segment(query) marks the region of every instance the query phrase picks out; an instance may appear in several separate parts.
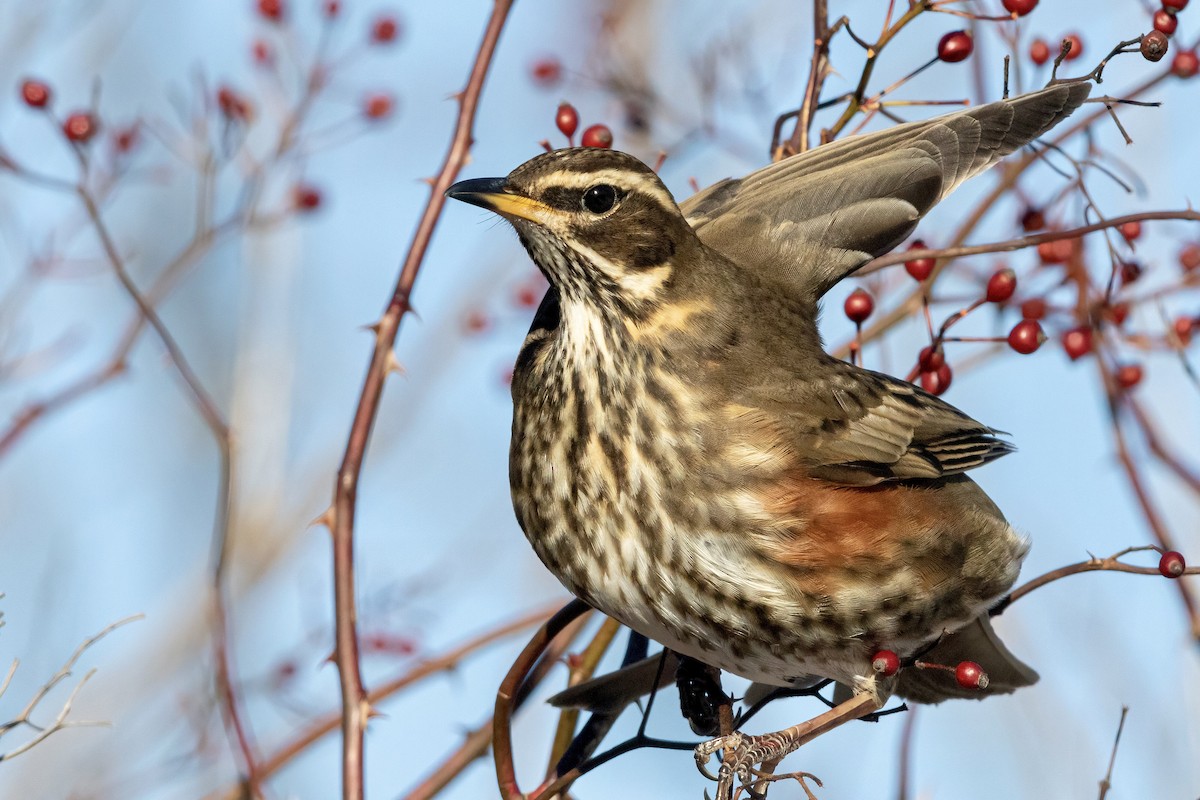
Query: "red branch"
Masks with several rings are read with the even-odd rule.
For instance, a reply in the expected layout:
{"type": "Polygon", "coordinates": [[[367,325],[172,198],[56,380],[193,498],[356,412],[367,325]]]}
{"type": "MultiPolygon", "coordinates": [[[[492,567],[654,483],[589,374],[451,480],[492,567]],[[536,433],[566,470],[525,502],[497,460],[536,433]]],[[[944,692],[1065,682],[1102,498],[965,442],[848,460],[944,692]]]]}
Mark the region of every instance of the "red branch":
{"type": "Polygon", "coordinates": [[[460,106],[455,131],[440,173],[431,183],[430,198],[420,220],[387,308],[374,328],[375,342],[335,485],[333,507],[327,514],[332,535],[336,637],[335,659],[341,684],[343,747],[343,800],[360,800],[363,796],[363,741],[370,708],[361,673],[357,629],[353,536],[358,480],[376,416],[386,374],[394,360],[392,351],[403,315],[410,310],[411,291],[444,204],[444,194],[466,161],[472,141],[472,128],[482,88],[502,30],[512,6],[512,0],[496,0],[464,92],[458,96],[460,106]]]}

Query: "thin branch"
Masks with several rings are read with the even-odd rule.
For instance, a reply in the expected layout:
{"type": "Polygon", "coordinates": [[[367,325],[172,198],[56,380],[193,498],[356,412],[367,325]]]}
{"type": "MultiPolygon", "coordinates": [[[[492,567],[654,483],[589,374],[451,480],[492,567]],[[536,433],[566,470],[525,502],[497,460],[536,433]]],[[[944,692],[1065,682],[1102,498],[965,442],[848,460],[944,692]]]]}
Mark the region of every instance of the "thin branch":
{"type": "Polygon", "coordinates": [[[1128,706],[1122,706],[1120,718],[1113,744],[1109,762],[1105,777],[1100,782],[1100,786],[1098,800],[1105,800],[1111,787],[1111,782],[1116,756],[1127,715],[1129,710],[1128,706]]]}
{"type": "MultiPolygon", "coordinates": [[[[82,642],[59,670],[37,690],[17,717],[0,725],[0,737],[17,727],[28,726],[37,731],[36,735],[7,753],[0,753],[0,762],[11,759],[28,751],[56,732],[71,727],[106,725],[101,722],[76,722],[68,719],[75,699],[86,684],[95,673],[95,669],[89,670],[73,689],[51,724],[44,726],[35,725],[30,718],[32,714],[57,685],[71,676],[77,662],[84,653],[114,630],[134,621],[142,619],[144,615],[139,614],[116,621],[82,642]]],[[[0,691],[0,695],[7,687],[18,666],[14,661],[0,691]]]]}
{"type": "Polygon", "coordinates": [[[445,200],[444,194],[466,162],[471,145],[473,124],[484,82],[513,0],[496,0],[464,92],[459,95],[459,115],[447,155],[438,176],[431,182],[431,193],[398,278],[390,301],[376,326],[373,353],[367,369],[335,485],[333,506],[328,515],[332,535],[336,648],[333,656],[339,673],[343,713],[342,726],[343,800],[360,800],[363,796],[363,741],[370,710],[360,668],[354,569],[354,527],[358,482],[382,394],[384,380],[394,359],[392,351],[403,315],[410,310],[411,293],[445,200]]]}

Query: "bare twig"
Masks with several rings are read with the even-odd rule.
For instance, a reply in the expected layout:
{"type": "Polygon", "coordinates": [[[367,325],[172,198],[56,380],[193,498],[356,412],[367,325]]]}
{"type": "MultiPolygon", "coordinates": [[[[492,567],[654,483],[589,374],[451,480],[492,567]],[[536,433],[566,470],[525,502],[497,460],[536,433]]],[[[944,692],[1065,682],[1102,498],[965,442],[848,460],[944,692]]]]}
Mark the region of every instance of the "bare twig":
{"type": "Polygon", "coordinates": [[[340,678],[343,713],[343,800],[361,800],[363,793],[363,740],[370,708],[360,669],[354,567],[354,521],[359,477],[379,405],[384,380],[394,359],[392,351],[403,315],[411,309],[410,296],[445,201],[444,194],[466,161],[472,141],[472,128],[481,93],[500,35],[512,6],[512,0],[496,0],[464,92],[459,95],[459,115],[447,154],[439,174],[431,183],[430,197],[420,220],[388,305],[374,328],[375,341],[335,485],[333,507],[326,515],[332,535],[336,640],[334,658],[340,678]]]}
{"type": "Polygon", "coordinates": [[[1128,711],[1128,706],[1122,706],[1120,718],[1116,734],[1115,735],[1109,763],[1105,776],[1100,782],[1100,786],[1098,800],[1105,800],[1111,786],[1112,775],[1118,748],[1128,711]]]}
{"type": "MultiPolygon", "coordinates": [[[[21,726],[28,726],[36,731],[35,735],[12,750],[0,754],[0,762],[11,759],[28,751],[55,733],[68,727],[103,726],[109,724],[102,722],[73,721],[69,719],[74,701],[85,685],[95,673],[95,669],[89,670],[73,689],[50,725],[42,726],[34,724],[30,718],[32,714],[51,691],[60,683],[70,677],[79,658],[90,648],[117,628],[144,617],[139,614],[112,623],[96,634],[84,640],[56,673],[37,690],[21,712],[11,720],[0,724],[0,737],[21,726]]],[[[0,695],[6,690],[17,667],[15,660],[0,688],[0,695]]]]}

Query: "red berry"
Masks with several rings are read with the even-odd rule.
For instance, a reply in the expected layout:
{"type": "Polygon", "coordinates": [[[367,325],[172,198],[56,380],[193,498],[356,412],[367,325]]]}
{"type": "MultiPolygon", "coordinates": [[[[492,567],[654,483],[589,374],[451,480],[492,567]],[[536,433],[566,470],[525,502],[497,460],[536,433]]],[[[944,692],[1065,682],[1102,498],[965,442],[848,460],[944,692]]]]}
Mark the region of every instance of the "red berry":
{"type": "Polygon", "coordinates": [[[1036,351],[1047,338],[1037,320],[1025,319],[1015,325],[1010,332],[1007,338],[1007,342],[1012,349],[1019,353],[1027,355],[1036,351]]]}
{"type": "Polygon", "coordinates": [[[1166,551],[1161,557],[1158,568],[1160,573],[1165,577],[1173,579],[1181,577],[1186,570],[1186,563],[1184,557],[1179,553],[1175,551],[1166,551]]]}
{"type": "Polygon", "coordinates": [[[1200,243],[1193,242],[1186,245],[1180,252],[1178,258],[1181,266],[1185,272],[1190,272],[1200,267],[1200,243]]]}
{"type": "Polygon", "coordinates": [[[1162,7],[1176,12],[1184,9],[1188,4],[1188,0],[1162,0],[1162,7]]]}
{"type": "Polygon", "coordinates": [[[250,103],[235,90],[227,86],[223,86],[218,89],[217,100],[218,106],[223,115],[229,119],[244,122],[248,121],[253,115],[253,109],[250,103]]]}
{"type": "Polygon", "coordinates": [[[611,131],[606,125],[600,124],[595,124],[584,130],[580,142],[583,147],[611,148],[613,143],[613,136],[611,131]]]}
{"type": "Polygon", "coordinates": [[[1171,72],[1176,76],[1183,79],[1194,77],[1200,70],[1200,59],[1195,50],[1184,50],[1177,53],[1172,62],[1171,67],[1171,72]]]}
{"type": "Polygon", "coordinates": [[[324,13],[327,18],[334,18],[340,15],[341,10],[341,4],[339,0],[328,0],[324,5],[324,13]]]}
{"type": "Polygon", "coordinates": [[[1140,383],[1145,372],[1140,364],[1126,364],[1119,367],[1115,374],[1115,380],[1120,387],[1127,390],[1135,387],[1140,383]]]}
{"type": "MultiPolygon", "coordinates": [[[[1141,37],[1139,49],[1143,57],[1149,62],[1158,62],[1166,55],[1169,49],[1169,42],[1168,35],[1162,30],[1156,29],[1149,32],[1141,37]]],[[[1166,15],[1170,19],[1161,23],[1174,29],[1175,25],[1174,17],[1166,15]]],[[[1160,24],[1159,15],[1164,13],[1160,11],[1155,16],[1155,24],[1157,28],[1160,24]]]]}
{"type": "Polygon", "coordinates": [[[871,661],[873,670],[886,678],[896,674],[900,668],[900,660],[897,654],[890,650],[880,650],[873,655],[871,661]]]}
{"type": "Polygon", "coordinates": [[[133,149],[138,142],[140,137],[139,127],[136,123],[116,132],[113,140],[116,150],[121,153],[127,153],[133,149]]]}
{"type": "Polygon", "coordinates": [[[1129,313],[1129,304],[1122,302],[1109,305],[1104,308],[1104,315],[1116,325],[1119,326],[1123,325],[1127,318],[1129,313]]]}
{"type": "Polygon", "coordinates": [[[1038,38],[1031,43],[1029,53],[1031,61],[1036,65],[1040,66],[1050,60],[1051,54],[1050,46],[1045,40],[1038,38]]]}
{"type": "Polygon", "coordinates": [[[982,690],[986,689],[989,683],[989,678],[980,665],[970,661],[963,661],[958,664],[955,670],[956,681],[962,688],[982,690]]]}
{"type": "Polygon", "coordinates": [[[277,22],[281,21],[284,15],[284,5],[283,0],[258,0],[258,11],[261,16],[273,22],[277,22]]]}
{"type": "Polygon", "coordinates": [[[556,115],[556,125],[562,134],[570,140],[574,135],[577,129],[579,119],[577,110],[570,104],[566,102],[559,103],[556,115]]]}
{"type": "Polygon", "coordinates": [[[265,40],[256,40],[252,46],[252,55],[255,63],[261,66],[267,65],[273,62],[274,58],[274,53],[270,45],[265,40]]]}
{"type": "Polygon", "coordinates": [[[1143,274],[1143,268],[1138,262],[1130,261],[1120,262],[1120,273],[1122,285],[1127,285],[1136,281],[1143,274]]]}
{"type": "Polygon", "coordinates": [[[550,56],[538,60],[532,65],[531,73],[535,83],[544,88],[549,88],[558,84],[562,75],[562,64],[557,58],[550,56]]]}
{"type": "Polygon", "coordinates": [[[874,301],[871,295],[861,288],[856,288],[846,299],[844,305],[844,312],[851,321],[860,324],[870,317],[874,309],[874,301]]]}
{"type": "Polygon", "coordinates": [[[369,94],[365,99],[363,106],[363,113],[368,119],[375,120],[379,120],[387,118],[394,110],[395,102],[392,96],[382,93],[369,94]]]}
{"type": "MultiPolygon", "coordinates": [[[[918,281],[923,281],[927,279],[933,271],[935,264],[935,259],[927,257],[910,260],[905,262],[905,268],[909,275],[918,281]]],[[[920,250],[927,249],[926,245],[922,240],[918,239],[913,241],[907,250],[920,250]]]]}
{"type": "Polygon", "coordinates": [[[1045,318],[1047,311],[1046,303],[1044,299],[1040,298],[1032,298],[1023,302],[1020,309],[1023,319],[1038,321],[1045,318]]]}
{"type": "Polygon", "coordinates": [[[536,286],[526,284],[518,289],[515,296],[515,301],[518,306],[525,308],[531,308],[537,305],[539,302],[541,294],[536,286]]]}
{"type": "Polygon", "coordinates": [[[21,89],[21,95],[24,102],[29,106],[35,108],[43,108],[49,104],[51,97],[51,90],[47,84],[36,80],[28,79],[23,82],[21,89]]]}
{"type": "Polygon", "coordinates": [[[1009,268],[1003,268],[996,271],[989,279],[986,290],[986,300],[993,303],[1002,303],[1008,301],[1014,294],[1017,284],[1016,272],[1009,268]]]}
{"type": "Polygon", "coordinates": [[[1064,349],[1071,360],[1075,361],[1092,351],[1093,341],[1091,327],[1078,327],[1065,332],[1062,339],[1064,349]]]}
{"type": "Polygon", "coordinates": [[[468,333],[478,334],[486,330],[490,324],[488,317],[482,312],[476,310],[468,313],[464,320],[464,327],[468,333]]]}
{"type": "Polygon", "coordinates": [[[948,390],[952,381],[952,373],[949,365],[942,363],[936,370],[921,372],[919,379],[921,387],[926,391],[936,396],[940,396],[948,390]]]}
{"type": "MultiPolygon", "coordinates": [[[[1163,9],[1160,9],[1153,14],[1153,26],[1155,30],[1164,34],[1169,35],[1173,34],[1177,28],[1178,21],[1175,15],[1163,9]]],[[[1151,60],[1159,60],[1160,56],[1151,60]]]]}
{"type": "Polygon", "coordinates": [[[87,112],[77,112],[68,116],[63,123],[63,131],[67,138],[74,142],[85,143],[93,137],[98,129],[98,122],[94,116],[87,112]]]}
{"type": "Polygon", "coordinates": [[[1119,230],[1122,236],[1129,242],[1134,241],[1141,237],[1142,229],[1142,224],[1138,221],[1125,222],[1120,226],[1119,230]]]}
{"type": "Polygon", "coordinates": [[[1183,345],[1187,345],[1190,341],[1193,328],[1196,324],[1193,320],[1185,316],[1181,316],[1175,320],[1173,326],[1175,334],[1179,340],[1183,345]]]}
{"type": "Polygon", "coordinates": [[[1083,53],[1083,41],[1079,34],[1072,33],[1065,36],[1064,40],[1070,42],[1071,46],[1069,51],[1064,57],[1064,61],[1071,61],[1080,57],[1083,53]]]}
{"type": "Polygon", "coordinates": [[[376,44],[389,44],[394,42],[397,38],[399,34],[399,25],[398,20],[393,16],[389,15],[385,15],[376,18],[371,27],[370,34],[370,40],[376,44]]]}
{"type": "Polygon", "coordinates": [[[1046,224],[1044,213],[1039,209],[1030,207],[1026,209],[1022,214],[1020,221],[1024,231],[1028,232],[1038,230],[1045,228],[1046,224]]]}
{"type": "Polygon", "coordinates": [[[970,56],[973,50],[973,38],[970,33],[964,30],[960,30],[945,34],[938,43],[937,55],[940,60],[947,63],[955,63],[963,61],[970,56]]]}
{"type": "Polygon", "coordinates": [[[944,352],[940,346],[936,350],[931,346],[925,346],[920,352],[918,358],[918,366],[922,372],[935,372],[945,363],[944,352]]]}
{"type": "Polygon", "coordinates": [[[1002,4],[1005,9],[1015,16],[1023,16],[1032,12],[1037,5],[1038,0],[1003,0],[1002,4]]]}
{"type": "Polygon", "coordinates": [[[1065,263],[1070,259],[1075,247],[1076,240],[1067,238],[1041,242],[1037,247],[1038,256],[1044,264],[1060,264],[1065,263]]]}
{"type": "Polygon", "coordinates": [[[301,212],[310,212],[315,210],[322,204],[322,196],[319,190],[311,185],[301,184],[293,188],[293,204],[295,209],[301,212]]]}

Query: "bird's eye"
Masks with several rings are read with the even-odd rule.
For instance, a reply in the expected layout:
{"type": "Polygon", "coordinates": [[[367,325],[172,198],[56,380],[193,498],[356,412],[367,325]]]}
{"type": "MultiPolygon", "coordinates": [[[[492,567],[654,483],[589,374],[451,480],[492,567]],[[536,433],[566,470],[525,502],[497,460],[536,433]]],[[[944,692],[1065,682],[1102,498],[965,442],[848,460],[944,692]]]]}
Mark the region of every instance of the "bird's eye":
{"type": "Polygon", "coordinates": [[[611,210],[617,202],[617,191],[612,185],[600,184],[591,187],[584,192],[581,203],[584,209],[594,214],[604,214],[611,210]]]}

